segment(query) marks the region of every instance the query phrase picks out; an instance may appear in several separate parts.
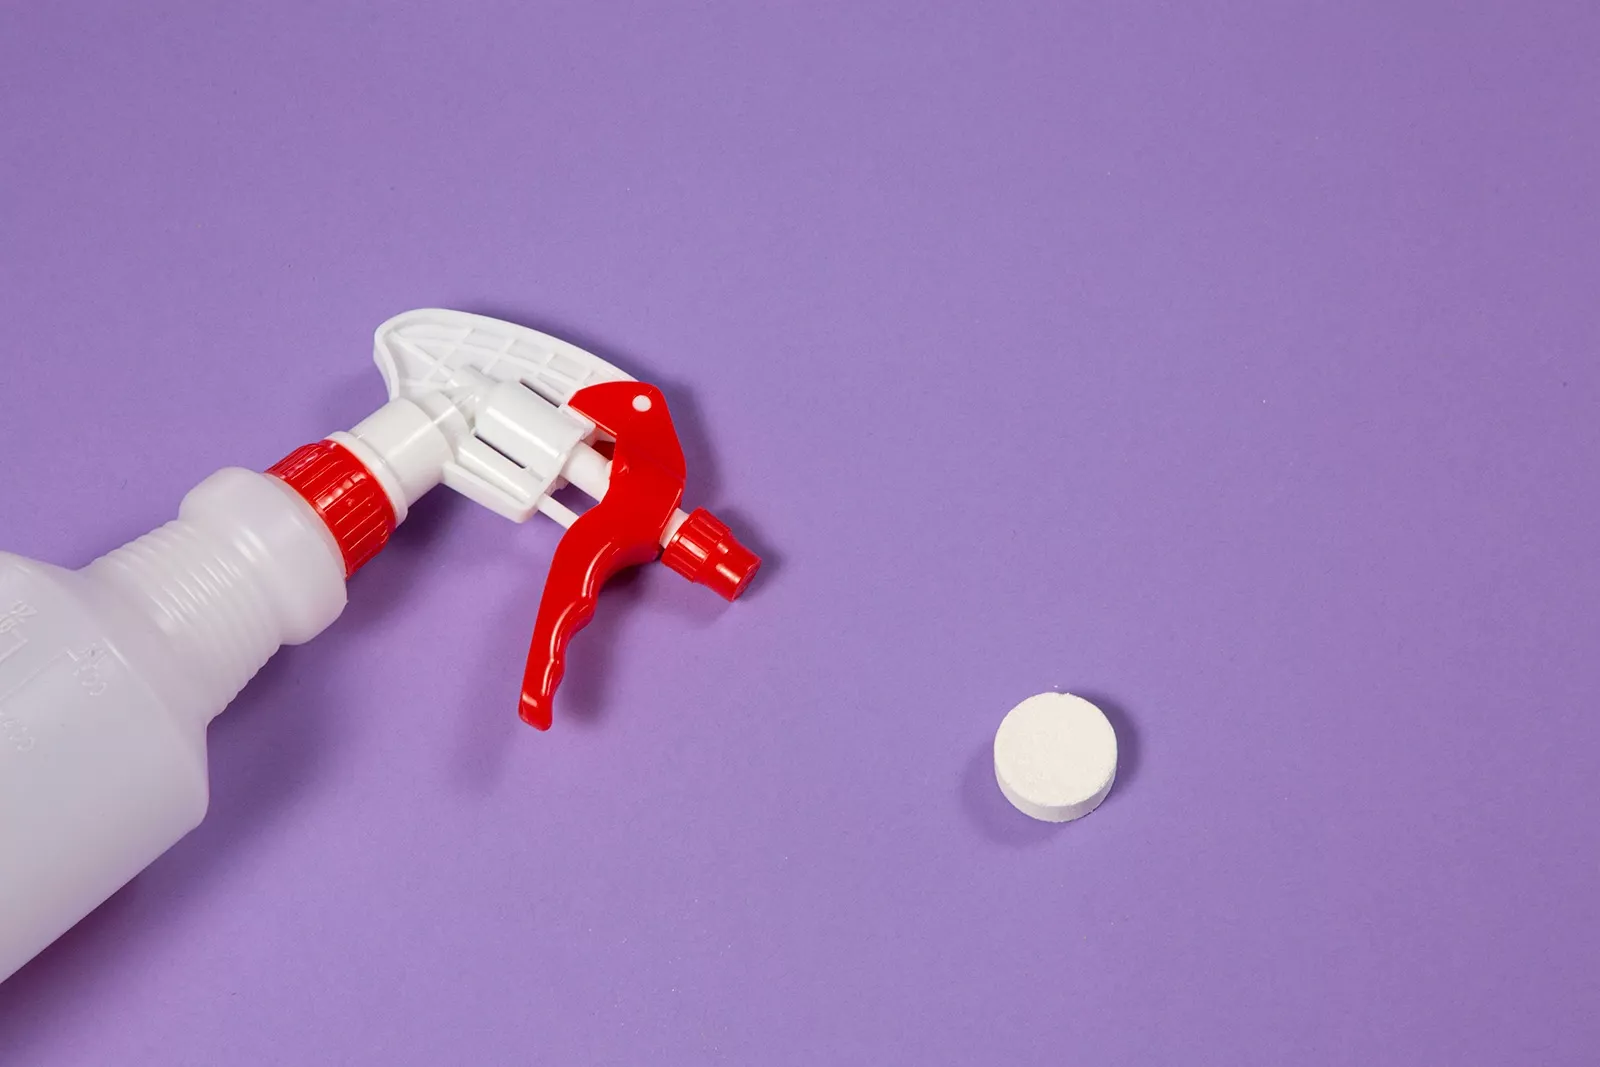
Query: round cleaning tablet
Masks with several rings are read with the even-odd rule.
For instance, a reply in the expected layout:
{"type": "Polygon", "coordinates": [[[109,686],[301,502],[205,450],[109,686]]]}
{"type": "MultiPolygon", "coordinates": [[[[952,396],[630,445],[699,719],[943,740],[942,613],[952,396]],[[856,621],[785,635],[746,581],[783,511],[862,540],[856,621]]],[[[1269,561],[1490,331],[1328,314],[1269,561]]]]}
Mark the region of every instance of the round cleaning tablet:
{"type": "Polygon", "coordinates": [[[1117,763],[1117,738],[1104,712],[1088,701],[1070,694],[1042,693],[1022,701],[1004,717],[994,740],[995,773],[1001,790],[1014,807],[1036,819],[1060,823],[1080,818],[1097,808],[1112,787],[1117,763]]]}

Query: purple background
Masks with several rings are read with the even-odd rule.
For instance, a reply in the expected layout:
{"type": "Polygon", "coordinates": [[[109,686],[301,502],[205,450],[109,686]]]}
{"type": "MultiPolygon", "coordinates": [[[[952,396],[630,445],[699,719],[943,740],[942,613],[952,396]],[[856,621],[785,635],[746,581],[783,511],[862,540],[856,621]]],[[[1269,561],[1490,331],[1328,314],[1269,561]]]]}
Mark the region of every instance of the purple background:
{"type": "Polygon", "coordinates": [[[328,5],[10,4],[0,16],[0,453],[5,459],[0,545],[73,566],[169,518],[183,492],[219,465],[256,465],[362,417],[383,400],[369,334],[389,314],[434,303],[497,314],[569,336],[665,388],[686,437],[693,499],[734,517],[772,564],[748,600],[730,608],[656,567],[610,592],[576,652],[550,735],[518,724],[514,695],[555,526],[514,526],[445,493],[434,494],[353,587],[351,610],[323,639],[279,656],[213,729],[214,810],[206,825],[0,990],[0,1063],[11,1064],[1584,1064],[1600,1056],[1600,757],[1596,460],[1600,437],[1600,18],[1592,4],[936,4],[904,3],[444,4],[356,12],[328,5]],[[991,733],[1012,703],[1057,686],[1103,701],[1125,748],[1118,789],[1091,819],[1048,829],[1007,809],[988,768],[991,733]]]}

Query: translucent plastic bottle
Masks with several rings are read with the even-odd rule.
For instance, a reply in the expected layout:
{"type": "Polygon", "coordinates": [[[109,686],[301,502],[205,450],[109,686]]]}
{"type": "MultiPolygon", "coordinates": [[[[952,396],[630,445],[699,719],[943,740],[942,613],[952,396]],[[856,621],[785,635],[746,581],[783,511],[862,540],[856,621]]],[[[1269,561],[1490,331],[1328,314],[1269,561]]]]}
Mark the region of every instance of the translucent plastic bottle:
{"type": "Polygon", "coordinates": [[[74,572],[0,553],[0,970],[2,981],[198,824],[207,809],[206,727],[281,645],[305,642],[326,628],[344,610],[346,569],[340,546],[318,513],[289,486],[274,476],[230,468],[211,477],[185,497],[178,519],[74,572]]]}

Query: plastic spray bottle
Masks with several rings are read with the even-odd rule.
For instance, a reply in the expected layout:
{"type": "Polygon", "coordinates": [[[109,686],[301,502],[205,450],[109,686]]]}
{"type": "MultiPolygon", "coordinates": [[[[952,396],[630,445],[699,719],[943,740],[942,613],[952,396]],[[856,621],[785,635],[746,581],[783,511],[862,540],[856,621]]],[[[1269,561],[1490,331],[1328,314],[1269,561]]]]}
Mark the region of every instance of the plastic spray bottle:
{"type": "Polygon", "coordinates": [[[404,313],[377,329],[375,352],[391,400],[351,430],[297,450],[263,474],[231,467],[209,477],[184,498],[175,521],[74,571],[0,553],[0,982],[118,889],[201,821],[208,805],[206,729],[280,646],[308,642],[333,622],[346,606],[346,580],[378,552],[418,497],[442,483],[518,523],[541,511],[568,528],[555,554],[537,617],[519,711],[526,722],[546,730],[568,640],[592,617],[599,589],[616,570],[656,559],[731,600],[745,589],[760,563],[709,512],[679,510],[686,467],[662,393],[579,348],[536,331],[480,316],[431,309],[404,313]],[[570,483],[599,502],[579,515],[550,495],[570,483]]]}

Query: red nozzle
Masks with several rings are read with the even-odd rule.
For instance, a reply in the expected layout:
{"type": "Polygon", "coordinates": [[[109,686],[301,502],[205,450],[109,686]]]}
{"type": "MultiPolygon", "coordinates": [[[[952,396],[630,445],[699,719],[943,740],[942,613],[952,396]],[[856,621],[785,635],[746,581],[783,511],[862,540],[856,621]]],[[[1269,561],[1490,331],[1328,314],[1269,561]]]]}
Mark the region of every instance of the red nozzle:
{"type": "Polygon", "coordinates": [[[664,564],[690,581],[707,586],[729,601],[736,599],[745,589],[761,565],[761,560],[733,536],[728,526],[705,509],[697,509],[684,522],[665,547],[661,559],[664,564]]]}

